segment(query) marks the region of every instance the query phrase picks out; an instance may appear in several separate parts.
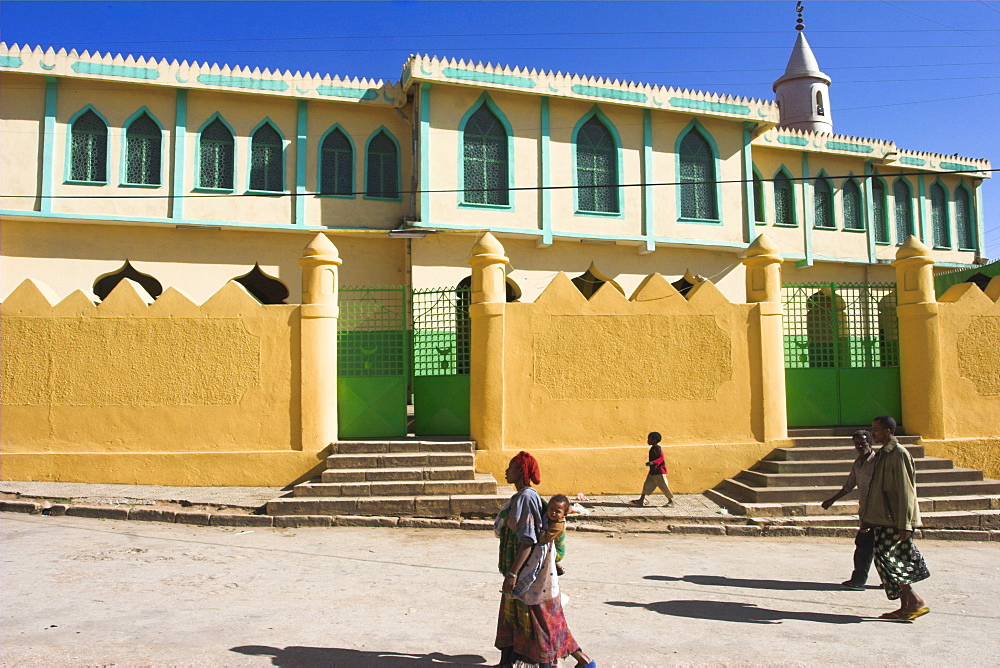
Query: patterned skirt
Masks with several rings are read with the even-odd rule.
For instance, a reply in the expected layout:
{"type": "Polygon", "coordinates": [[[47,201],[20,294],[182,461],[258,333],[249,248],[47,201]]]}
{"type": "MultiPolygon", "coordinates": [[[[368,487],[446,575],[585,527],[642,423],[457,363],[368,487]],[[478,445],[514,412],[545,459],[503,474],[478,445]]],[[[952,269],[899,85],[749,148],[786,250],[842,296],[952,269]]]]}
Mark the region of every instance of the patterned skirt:
{"type": "Polygon", "coordinates": [[[567,626],[559,595],[542,604],[530,606],[509,596],[503,596],[500,606],[495,647],[501,650],[505,662],[528,664],[552,664],[580,649],[567,626]]]}
{"type": "Polygon", "coordinates": [[[922,556],[913,543],[912,537],[906,540],[900,540],[898,528],[892,527],[878,527],[874,528],[874,563],[882,581],[887,597],[891,600],[899,599],[901,585],[908,585],[927,579],[931,574],[922,556]]]}

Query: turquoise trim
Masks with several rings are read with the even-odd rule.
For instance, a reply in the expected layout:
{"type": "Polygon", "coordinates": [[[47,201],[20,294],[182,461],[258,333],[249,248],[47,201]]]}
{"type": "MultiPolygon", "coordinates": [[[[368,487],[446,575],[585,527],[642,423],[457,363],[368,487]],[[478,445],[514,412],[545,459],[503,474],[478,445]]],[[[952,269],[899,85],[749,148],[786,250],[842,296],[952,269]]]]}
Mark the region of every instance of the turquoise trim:
{"type": "Polygon", "coordinates": [[[854,143],[833,141],[831,140],[824,143],[827,149],[844,151],[867,154],[873,152],[873,146],[854,143]]]}
{"type": "Polygon", "coordinates": [[[185,159],[186,151],[187,103],[187,89],[177,89],[175,101],[175,125],[173,141],[174,145],[173,166],[173,178],[171,184],[171,194],[170,217],[176,219],[183,219],[183,193],[187,191],[185,185],[186,163],[185,159]]]}
{"type": "MultiPolygon", "coordinates": [[[[981,209],[978,197],[978,192],[971,189],[964,182],[960,182],[955,189],[953,197],[961,190],[965,192],[968,198],[969,206],[969,224],[974,226],[969,235],[976,247],[968,248],[958,245],[958,238],[955,243],[960,251],[977,251],[981,248],[983,243],[982,230],[982,221],[979,215],[981,209]]],[[[958,221],[956,215],[956,233],[958,221]]]]}
{"type": "Polygon", "coordinates": [[[813,190],[813,199],[815,202],[815,181],[822,179],[828,186],[831,199],[830,204],[830,212],[832,216],[832,226],[826,227],[822,227],[815,224],[815,205],[813,208],[813,224],[814,229],[822,230],[835,231],[838,229],[837,220],[837,215],[835,203],[835,195],[836,191],[833,183],[828,176],[825,169],[821,169],[815,178],[810,179],[810,185],[813,190]]]}
{"type": "Polygon", "coordinates": [[[686,98],[674,97],[668,101],[671,106],[681,108],[744,115],[749,115],[751,110],[749,106],[698,100],[690,100],[686,98]]]}
{"type": "Polygon", "coordinates": [[[236,184],[236,168],[238,152],[236,142],[236,134],[232,127],[219,112],[215,112],[201,125],[197,131],[195,158],[195,176],[193,192],[235,192],[236,184]],[[233,189],[222,189],[208,188],[201,186],[200,170],[201,136],[205,128],[217,119],[220,120],[229,131],[233,138],[233,169],[234,171],[232,181],[233,185],[233,189]]]}
{"type": "Polygon", "coordinates": [[[49,65],[45,64],[40,58],[38,65],[43,69],[47,71],[50,71],[55,68],[55,64],[49,65]]]}
{"type": "Polygon", "coordinates": [[[587,85],[575,84],[571,86],[571,91],[577,94],[616,100],[644,103],[648,101],[648,96],[642,93],[597,87],[587,85]]]}
{"type": "Polygon", "coordinates": [[[54,162],[56,135],[56,119],[58,96],[58,78],[52,77],[46,77],[43,130],[42,167],[40,190],[40,212],[50,212],[52,208],[52,198],[54,187],[54,162]]]}
{"type": "Polygon", "coordinates": [[[977,172],[981,171],[978,167],[959,163],[941,161],[939,164],[940,168],[951,170],[977,172]]]}
{"type": "Polygon", "coordinates": [[[723,225],[723,218],[721,188],[721,162],[719,157],[720,153],[717,145],[713,137],[697,119],[692,119],[679,133],[674,146],[675,167],[676,181],[681,184],[681,144],[689,132],[697,131],[702,138],[706,140],[712,153],[714,163],[715,199],[715,210],[718,218],[712,219],[699,219],[685,218],[682,214],[683,205],[679,190],[683,187],[682,183],[676,190],[677,194],[676,198],[677,222],[723,225]]]}
{"type": "Polygon", "coordinates": [[[316,196],[326,198],[355,199],[357,186],[356,171],[357,152],[353,139],[346,129],[337,122],[328,129],[321,136],[317,145],[316,176],[316,196]],[[323,146],[328,136],[336,130],[339,130],[347,140],[351,150],[351,189],[352,193],[347,195],[337,194],[323,194],[322,176],[323,146]]]}
{"type": "Polygon", "coordinates": [[[777,142],[785,145],[804,146],[808,145],[808,140],[802,137],[796,137],[779,135],[777,138],[777,142]]]}
{"type": "Polygon", "coordinates": [[[514,211],[514,173],[514,150],[512,126],[507,118],[491,98],[488,92],[484,91],[474,103],[468,109],[461,119],[458,128],[457,178],[458,184],[457,205],[462,208],[509,210],[514,211]],[[507,172],[508,204],[496,204],[465,202],[464,162],[464,137],[465,127],[470,117],[484,105],[491,111],[500,122],[504,129],[506,135],[507,151],[507,172]]]}
{"type": "Polygon", "coordinates": [[[946,236],[946,245],[938,245],[934,239],[933,220],[933,199],[928,195],[928,205],[930,209],[930,215],[929,219],[931,228],[931,234],[930,238],[934,241],[934,249],[953,249],[951,223],[952,217],[950,213],[951,194],[949,189],[938,176],[927,191],[930,192],[935,186],[939,186],[943,190],[944,196],[944,216],[945,220],[944,228],[946,236]]]}
{"type": "Polygon", "coordinates": [[[462,80],[497,84],[525,88],[534,88],[537,84],[535,80],[528,77],[500,74],[448,67],[441,70],[442,75],[449,78],[462,80]]]}
{"type": "Polygon", "coordinates": [[[110,170],[110,127],[105,117],[89,103],[71,116],[66,125],[67,130],[66,135],[67,139],[65,151],[66,157],[64,168],[64,184],[71,185],[105,185],[109,183],[108,174],[110,170]],[[93,111],[104,124],[106,129],[105,156],[105,179],[101,181],[89,181],[73,180],[72,175],[72,127],[74,122],[88,111],[93,111]]]}
{"type": "Polygon", "coordinates": [[[543,245],[551,245],[553,241],[551,193],[551,142],[550,119],[549,96],[542,96],[540,102],[540,172],[542,189],[541,194],[541,218],[540,225],[543,245]]]}
{"type": "Polygon", "coordinates": [[[360,88],[343,86],[323,85],[318,85],[315,90],[320,95],[350,99],[365,100],[376,100],[378,97],[378,91],[374,88],[360,88]]]}
{"type": "Polygon", "coordinates": [[[365,164],[364,168],[365,192],[362,199],[380,201],[401,201],[402,187],[401,189],[402,177],[402,154],[400,148],[400,144],[391,131],[383,125],[376,129],[367,139],[365,145],[365,164]],[[368,175],[369,146],[371,142],[380,132],[384,132],[394,145],[396,150],[397,192],[397,196],[393,198],[369,196],[368,193],[369,186],[367,181],[368,175]]]}
{"type": "Polygon", "coordinates": [[[305,224],[306,187],[308,114],[308,101],[300,99],[297,103],[296,141],[295,195],[293,213],[294,224],[301,226],[305,224]]]}
{"type": "Polygon", "coordinates": [[[10,210],[0,210],[0,216],[43,219],[74,222],[78,221],[116,223],[146,223],[172,227],[181,226],[215,228],[219,227],[254,230],[299,231],[314,231],[319,232],[335,230],[347,232],[372,231],[387,233],[384,228],[319,226],[315,225],[301,227],[288,223],[249,223],[242,221],[213,220],[115,216],[69,213],[56,213],[10,210]]]}
{"type": "Polygon", "coordinates": [[[596,103],[591,109],[580,118],[573,128],[571,135],[571,161],[573,178],[574,204],[574,215],[581,216],[593,216],[607,218],[624,219],[624,213],[623,190],[620,186],[622,176],[623,157],[622,144],[619,133],[614,125],[600,109],[596,103]],[[616,180],[619,185],[616,190],[618,208],[618,212],[597,212],[581,210],[579,200],[578,162],[577,160],[578,132],[584,124],[594,117],[598,119],[610,133],[615,144],[616,162],[616,180]]]}
{"type": "MultiPolygon", "coordinates": [[[[974,190],[975,197],[973,202],[975,207],[973,218],[976,222],[976,229],[973,238],[976,240],[977,246],[975,250],[978,258],[981,249],[985,248],[985,232],[983,218],[982,193],[981,186],[974,190]]],[[[961,186],[965,187],[964,182],[961,186]]]]}
{"type": "MultiPolygon", "coordinates": [[[[777,220],[777,209],[776,202],[774,209],[775,221],[774,225],[778,227],[798,227],[800,222],[799,213],[797,206],[798,197],[796,195],[795,181],[790,172],[782,163],[771,180],[776,180],[779,174],[783,175],[788,179],[790,187],[790,192],[792,200],[789,207],[791,212],[793,221],[790,223],[785,223],[777,220]]],[[[772,194],[776,200],[776,195],[772,188],[772,194]]]]}
{"type": "MultiPolygon", "coordinates": [[[[901,182],[905,184],[907,191],[907,207],[909,212],[910,226],[909,224],[908,235],[916,235],[916,221],[914,219],[914,215],[912,199],[913,197],[913,189],[908,180],[903,177],[898,177],[893,183],[892,193],[893,197],[892,222],[893,234],[898,236],[898,225],[896,219],[896,206],[895,187],[896,183],[901,182]]],[[[904,244],[905,239],[895,238],[896,246],[904,244]]]]}
{"type": "Polygon", "coordinates": [[[246,163],[246,187],[245,194],[256,195],[270,195],[278,193],[285,193],[286,177],[286,149],[287,141],[280,129],[269,117],[265,117],[262,121],[252,128],[248,135],[248,141],[246,163]],[[278,134],[281,140],[281,155],[280,159],[281,173],[281,178],[280,187],[275,190],[256,190],[252,188],[252,156],[254,135],[265,125],[270,125],[273,130],[278,134]]]}
{"type": "Polygon", "coordinates": [[[870,264],[876,262],[876,254],[875,243],[876,233],[875,226],[879,222],[875,220],[874,211],[874,194],[871,185],[873,181],[871,163],[867,160],[864,164],[864,175],[865,177],[860,185],[863,201],[863,223],[867,236],[868,259],[870,264]]]}
{"type": "Polygon", "coordinates": [[[899,162],[902,164],[914,166],[923,166],[926,164],[926,160],[922,159],[904,156],[899,159],[899,162]]]}
{"type": "MultiPolygon", "coordinates": [[[[420,84],[419,95],[419,109],[420,117],[419,121],[420,127],[419,133],[420,141],[419,151],[420,155],[420,173],[419,177],[420,191],[420,205],[419,220],[430,220],[430,196],[429,187],[430,172],[429,163],[431,83],[425,82],[420,84]]],[[[367,160],[367,153],[364,159],[367,160]]]]}
{"type": "Polygon", "coordinates": [[[147,80],[155,80],[159,78],[160,74],[157,69],[111,64],[78,61],[71,65],[71,69],[75,72],[83,74],[89,74],[147,80]]]}
{"type": "MultiPolygon", "coordinates": [[[[756,213],[755,209],[751,211],[755,224],[766,226],[768,219],[768,199],[766,191],[766,186],[767,182],[757,167],[753,164],[752,169],[753,174],[761,181],[761,206],[763,210],[763,221],[756,221],[756,213]]],[[[753,193],[753,183],[751,182],[750,187],[750,191],[753,198],[754,205],[757,197],[753,193]]]]}
{"type": "Polygon", "coordinates": [[[642,233],[646,243],[645,249],[648,253],[656,250],[655,237],[654,194],[651,184],[653,180],[653,132],[650,109],[643,109],[643,142],[642,165],[642,184],[643,204],[642,233]]]}
{"type": "Polygon", "coordinates": [[[754,170],[751,149],[752,136],[751,131],[756,124],[744,121],[742,137],[743,141],[741,148],[743,188],[742,200],[744,231],[744,240],[748,243],[752,242],[756,236],[756,224],[754,212],[753,176],[754,170]]]}
{"type": "Polygon", "coordinates": [[[286,82],[278,80],[269,80],[256,78],[231,76],[208,74],[201,74],[197,76],[197,81],[203,84],[224,87],[255,90],[277,91],[279,92],[287,90],[289,86],[286,82]]]}
{"type": "Polygon", "coordinates": [[[119,185],[126,187],[135,187],[158,188],[163,187],[163,155],[164,157],[163,145],[164,141],[163,134],[164,129],[162,124],[156,116],[144,105],[130,116],[126,120],[123,124],[121,147],[121,157],[119,165],[119,185]],[[148,115],[160,131],[160,154],[161,158],[160,171],[160,184],[149,184],[131,183],[127,181],[128,142],[127,139],[128,129],[134,121],[144,114],[148,115]]]}
{"type": "Polygon", "coordinates": [[[808,186],[807,181],[809,177],[808,154],[806,151],[802,151],[802,178],[800,182],[802,204],[803,208],[803,223],[802,227],[805,258],[805,266],[812,266],[814,260],[812,250],[812,228],[814,223],[813,208],[813,204],[810,200],[811,189],[808,186]]]}
{"type": "Polygon", "coordinates": [[[0,67],[19,68],[23,64],[23,60],[19,57],[15,56],[5,55],[0,57],[0,67]]]}

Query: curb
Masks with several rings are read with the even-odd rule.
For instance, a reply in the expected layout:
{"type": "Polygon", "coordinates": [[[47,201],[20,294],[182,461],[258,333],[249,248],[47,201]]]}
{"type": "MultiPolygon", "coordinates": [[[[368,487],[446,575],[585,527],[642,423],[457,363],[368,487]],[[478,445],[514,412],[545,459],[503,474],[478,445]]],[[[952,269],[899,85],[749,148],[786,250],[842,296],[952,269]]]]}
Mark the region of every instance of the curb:
{"type": "MultiPolygon", "coordinates": [[[[54,504],[48,502],[0,501],[0,512],[83,517],[98,519],[161,522],[200,526],[297,528],[320,527],[362,527],[451,529],[493,531],[493,521],[481,519],[446,519],[403,517],[341,515],[290,515],[280,516],[164,510],[141,507],[124,508],[109,506],[54,504]]],[[[825,537],[852,538],[857,530],[853,527],[837,527],[739,524],[669,524],[664,528],[647,528],[639,526],[628,529],[609,528],[598,524],[580,523],[567,525],[568,530],[585,533],[628,534],[656,534],[755,537],[825,537]]],[[[1000,530],[925,529],[915,531],[917,539],[975,542],[1000,542],[1000,530]]]]}

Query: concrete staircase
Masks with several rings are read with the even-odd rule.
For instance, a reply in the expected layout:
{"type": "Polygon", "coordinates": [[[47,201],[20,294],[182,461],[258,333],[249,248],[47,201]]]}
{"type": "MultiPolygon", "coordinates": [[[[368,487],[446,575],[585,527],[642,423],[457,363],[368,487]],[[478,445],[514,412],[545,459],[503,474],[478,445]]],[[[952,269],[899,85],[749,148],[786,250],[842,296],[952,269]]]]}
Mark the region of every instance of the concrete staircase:
{"type": "MultiPolygon", "coordinates": [[[[836,503],[830,510],[822,510],[820,503],[831,496],[843,485],[856,454],[850,438],[856,428],[789,430],[788,444],[777,448],[752,468],[724,481],[704,495],[734,514],[785,521],[798,525],[853,526],[857,524],[858,503],[856,490],[836,503]]],[[[917,473],[917,492],[924,526],[930,528],[973,529],[1000,529],[1000,480],[985,479],[981,471],[955,467],[951,460],[925,456],[923,446],[917,445],[918,436],[896,436],[913,457],[917,473]]]]}
{"type": "Polygon", "coordinates": [[[332,444],[332,452],[327,459],[327,467],[320,478],[294,486],[290,495],[267,502],[268,515],[353,515],[432,518],[465,517],[493,517],[514,492],[514,487],[500,486],[492,475],[475,473],[474,443],[470,441],[425,441],[409,438],[383,441],[345,441],[332,444]]]}

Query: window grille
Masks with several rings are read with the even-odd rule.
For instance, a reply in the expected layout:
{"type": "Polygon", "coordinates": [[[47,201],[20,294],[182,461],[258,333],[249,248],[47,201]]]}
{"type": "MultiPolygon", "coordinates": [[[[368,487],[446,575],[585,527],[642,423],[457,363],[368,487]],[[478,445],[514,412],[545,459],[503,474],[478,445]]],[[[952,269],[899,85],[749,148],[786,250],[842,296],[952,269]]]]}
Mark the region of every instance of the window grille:
{"type": "Polygon", "coordinates": [[[844,225],[845,229],[854,230],[861,230],[865,229],[864,222],[864,218],[862,214],[862,202],[860,189],[854,180],[847,180],[843,186],[843,205],[844,225]]]}
{"type": "Polygon", "coordinates": [[[578,205],[580,211],[607,213],[619,213],[617,161],[617,147],[609,130],[595,115],[581,126],[577,135],[577,165],[578,205]]]}
{"type": "Polygon", "coordinates": [[[200,139],[200,171],[199,186],[205,188],[232,190],[234,176],[234,142],[233,135],[221,120],[217,118],[202,131],[200,139]]]}
{"type": "Polygon", "coordinates": [[[508,175],[508,140],[505,128],[484,102],[469,118],[464,128],[463,141],[464,197],[466,203],[505,205],[509,204],[508,175]]]}
{"type": "Polygon", "coordinates": [[[340,129],[334,129],[325,138],[321,148],[321,194],[328,195],[353,195],[353,152],[349,139],[340,129]]]}
{"type": "Polygon", "coordinates": [[[71,180],[86,182],[107,182],[107,146],[108,128],[102,119],[92,110],[88,110],[74,121],[71,130],[71,180]]]}
{"type": "Polygon", "coordinates": [[[408,373],[409,350],[406,327],[409,289],[402,287],[346,287],[341,289],[339,299],[340,315],[337,339],[338,343],[337,374],[342,377],[400,376],[408,373]]]}
{"type": "Polygon", "coordinates": [[[126,154],[125,183],[139,185],[161,185],[161,130],[148,114],[143,113],[130,124],[126,131],[126,154]]]}
{"type": "Polygon", "coordinates": [[[782,172],[775,176],[773,185],[774,189],[775,223],[781,225],[795,225],[794,200],[791,180],[782,172]]]}
{"type": "Polygon", "coordinates": [[[960,187],[955,190],[955,204],[956,222],[958,234],[958,243],[960,248],[972,250],[976,249],[977,242],[972,214],[972,208],[970,198],[968,191],[960,187]]]}
{"type": "Polygon", "coordinates": [[[463,375],[470,373],[470,341],[471,323],[469,312],[471,301],[471,289],[461,286],[450,288],[415,289],[412,296],[413,324],[413,368],[415,376],[440,376],[463,375]]]}
{"type": "Polygon", "coordinates": [[[717,210],[714,159],[709,142],[695,129],[691,129],[680,144],[681,217],[685,218],[714,220],[718,218],[717,210]]]}
{"type": "Polygon", "coordinates": [[[889,243],[888,224],[887,217],[886,194],[884,185],[882,181],[878,179],[872,179],[871,184],[873,200],[873,206],[875,237],[876,242],[881,243],[889,243]]]}
{"type": "Polygon", "coordinates": [[[913,234],[913,227],[912,210],[910,188],[907,182],[901,179],[895,182],[893,186],[894,206],[894,212],[896,231],[896,243],[900,245],[903,244],[907,237],[913,234]]]}
{"type": "Polygon", "coordinates": [[[264,123],[253,135],[251,145],[250,189],[254,191],[273,192],[279,192],[283,189],[282,138],[270,123],[264,123]]]}
{"type": "Polygon", "coordinates": [[[398,152],[395,144],[383,130],[370,141],[368,149],[366,194],[370,197],[394,199],[399,198],[398,173],[398,152]]]}
{"type": "Polygon", "coordinates": [[[765,212],[763,180],[755,173],[753,177],[754,214],[756,222],[762,223],[766,222],[765,212]]]}
{"type": "Polygon", "coordinates": [[[819,178],[814,181],[814,226],[820,228],[836,228],[833,212],[832,192],[829,184],[825,179],[819,178]]]}
{"type": "Polygon", "coordinates": [[[933,238],[934,247],[951,247],[949,228],[947,210],[947,197],[943,187],[939,183],[934,183],[930,189],[931,211],[933,238]]]}

